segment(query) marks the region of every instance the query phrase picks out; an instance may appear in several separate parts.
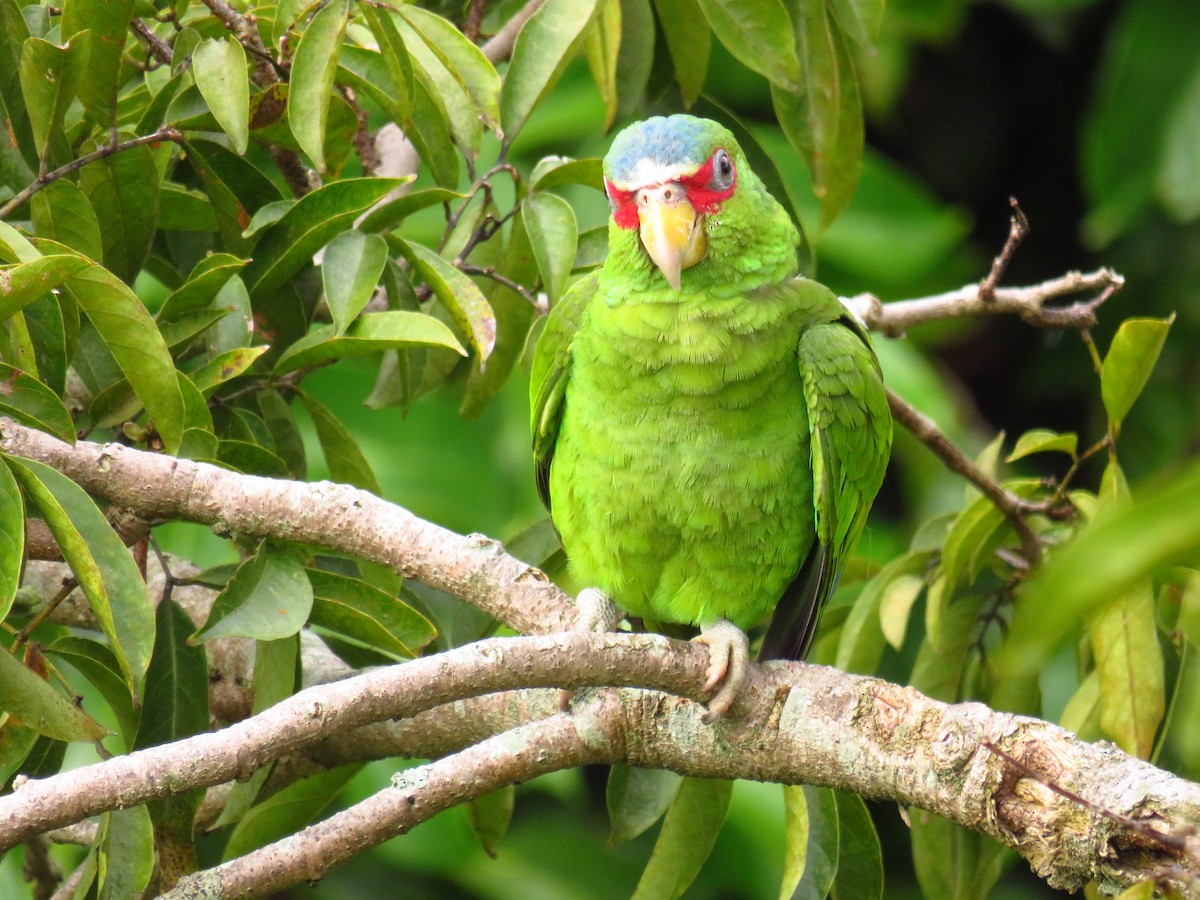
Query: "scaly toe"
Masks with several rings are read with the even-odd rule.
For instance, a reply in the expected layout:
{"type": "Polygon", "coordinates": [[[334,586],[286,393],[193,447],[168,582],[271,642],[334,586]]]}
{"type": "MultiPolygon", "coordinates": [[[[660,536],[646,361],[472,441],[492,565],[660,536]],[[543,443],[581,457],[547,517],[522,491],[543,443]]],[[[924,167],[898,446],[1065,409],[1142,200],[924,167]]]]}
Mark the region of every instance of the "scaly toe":
{"type": "Polygon", "coordinates": [[[725,620],[718,620],[714,625],[702,627],[702,634],[693,640],[709,647],[710,663],[706,673],[705,693],[709,693],[718,688],[717,692],[708,702],[708,712],[703,719],[706,724],[711,724],[727,712],[736,699],[749,673],[748,639],[743,631],[725,620]]]}

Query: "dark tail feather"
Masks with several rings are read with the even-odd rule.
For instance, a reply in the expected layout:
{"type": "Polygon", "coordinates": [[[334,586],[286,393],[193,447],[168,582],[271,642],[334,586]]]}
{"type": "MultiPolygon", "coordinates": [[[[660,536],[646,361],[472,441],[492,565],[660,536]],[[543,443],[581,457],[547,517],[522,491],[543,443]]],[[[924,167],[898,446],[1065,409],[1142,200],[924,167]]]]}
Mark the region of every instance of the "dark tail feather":
{"type": "Polygon", "coordinates": [[[795,578],[785,591],[777,606],[758,656],[760,660],[781,659],[802,660],[810,648],[818,626],[823,607],[836,586],[838,576],[830,547],[819,542],[814,545],[795,578]]]}

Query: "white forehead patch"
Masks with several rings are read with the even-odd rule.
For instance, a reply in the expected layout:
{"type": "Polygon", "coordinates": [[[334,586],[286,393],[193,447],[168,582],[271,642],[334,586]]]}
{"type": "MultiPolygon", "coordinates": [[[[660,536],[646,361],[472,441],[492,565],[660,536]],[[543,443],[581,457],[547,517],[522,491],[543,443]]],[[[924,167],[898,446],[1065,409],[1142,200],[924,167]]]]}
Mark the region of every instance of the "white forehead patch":
{"type": "Polygon", "coordinates": [[[641,158],[635,165],[630,181],[626,183],[614,181],[615,186],[624,191],[630,191],[645,187],[655,186],[678,180],[684,176],[693,173],[698,166],[693,163],[678,163],[667,165],[650,158],[641,158]]]}

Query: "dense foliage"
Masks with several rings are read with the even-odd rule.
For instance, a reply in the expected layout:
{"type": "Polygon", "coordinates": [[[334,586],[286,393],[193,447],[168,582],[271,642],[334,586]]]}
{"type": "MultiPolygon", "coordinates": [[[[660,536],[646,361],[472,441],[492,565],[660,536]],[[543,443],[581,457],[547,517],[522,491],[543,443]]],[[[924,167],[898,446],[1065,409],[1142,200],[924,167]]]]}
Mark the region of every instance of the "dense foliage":
{"type": "MultiPolygon", "coordinates": [[[[1200,324],[1200,52],[1192,0],[1016,0],[988,5],[942,0],[560,0],[458,4],[67,0],[63,5],[0,3],[0,414],[63,439],[112,440],[271,478],[347,481],[450,528],[488,533],[569,583],[534,491],[527,446],[524,359],[548,305],[604,256],[607,218],[598,158],[614,123],[687,108],[727,123],[806,231],[806,267],[841,293],[914,298],[980,279],[1003,241],[1009,193],[1019,196],[1034,226],[1005,279],[1031,282],[1098,260],[1123,272],[1129,285],[1100,308],[1097,334],[1032,330],[1016,322],[939,321],[902,340],[875,339],[890,387],[935,420],[1005,490],[1027,502],[1024,531],[915,440],[899,433],[890,479],[810,658],[906,684],[945,701],[970,699],[1048,719],[1192,779],[1200,778],[1200,583],[1197,473],[1183,462],[1198,440],[1194,343],[1200,324]]],[[[119,754],[210,729],[205,647],[227,636],[255,640],[255,711],[296,691],[301,629],[310,629],[356,668],[401,660],[487,635],[496,625],[466,606],[372,564],[152,519],[113,531],[118,516],[48,465],[0,457],[1,776],[45,775],[96,759],[92,740],[119,754]],[[169,600],[155,609],[144,581],[146,555],[161,548],[206,569],[194,579],[220,590],[206,623],[193,623],[169,600]],[[29,557],[55,542],[95,618],[91,629],[55,623],[52,599],[21,583],[29,557]]],[[[739,783],[732,790],[616,769],[607,784],[614,849],[605,849],[604,772],[555,774],[438,818],[329,878],[317,896],[359,896],[403,871],[407,896],[585,897],[663,894],[702,868],[689,896],[798,896],[881,896],[949,897],[1039,889],[1011,851],[918,810],[897,813],[825,790],[739,783]],[[711,859],[698,852],[729,804],[711,859]]],[[[395,764],[377,763],[265,787],[268,770],[235,787],[222,813],[191,835],[200,794],[107,814],[89,848],[55,847],[54,858],[87,872],[75,895],[131,896],[173,875],[254,849],[385,783],[395,764]]],[[[0,894],[25,892],[13,853],[0,866],[0,894]]]]}

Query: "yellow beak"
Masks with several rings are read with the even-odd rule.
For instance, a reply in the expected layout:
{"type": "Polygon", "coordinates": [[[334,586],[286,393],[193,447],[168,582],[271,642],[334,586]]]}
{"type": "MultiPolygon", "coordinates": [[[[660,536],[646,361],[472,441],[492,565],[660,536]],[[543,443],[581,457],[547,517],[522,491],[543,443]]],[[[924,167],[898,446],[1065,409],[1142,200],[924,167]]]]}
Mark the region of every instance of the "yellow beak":
{"type": "Polygon", "coordinates": [[[676,181],[651,188],[640,189],[636,195],[640,226],[639,233],[642,244],[650,258],[674,290],[678,291],[680,287],[681,271],[701,261],[706,256],[707,246],[702,221],[687,198],[686,189],[676,181]]]}

